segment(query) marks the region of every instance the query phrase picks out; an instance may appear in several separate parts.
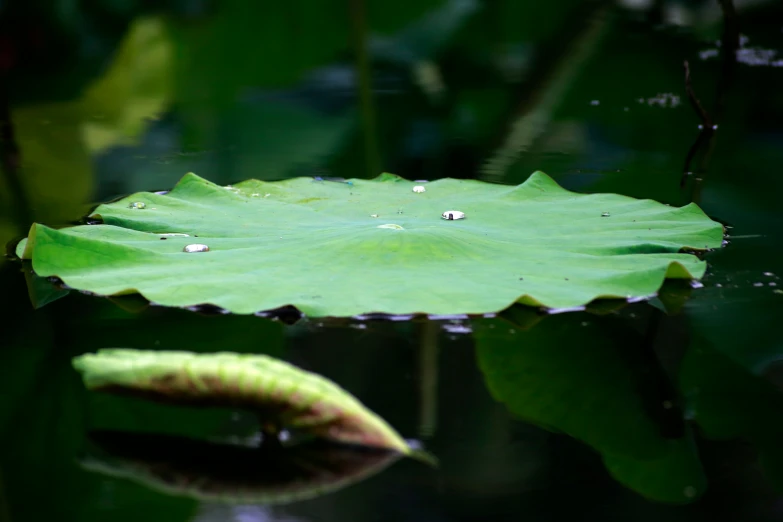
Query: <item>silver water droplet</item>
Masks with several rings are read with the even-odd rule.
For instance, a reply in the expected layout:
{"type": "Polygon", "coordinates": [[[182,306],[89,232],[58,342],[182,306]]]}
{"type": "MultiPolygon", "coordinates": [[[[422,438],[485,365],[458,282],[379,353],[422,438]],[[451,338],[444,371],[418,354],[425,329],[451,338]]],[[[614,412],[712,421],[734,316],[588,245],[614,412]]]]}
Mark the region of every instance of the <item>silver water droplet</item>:
{"type": "Polygon", "coordinates": [[[761,282],[757,282],[753,283],[754,288],[755,287],[759,287],[763,286],[763,283],[761,282]]]}
{"type": "Polygon", "coordinates": [[[160,233],[159,236],[166,237],[190,237],[189,234],[181,233],[160,233]]]}
{"type": "Polygon", "coordinates": [[[370,217],[374,218],[378,218],[380,216],[377,214],[371,214],[370,217]]]}
{"type": "Polygon", "coordinates": [[[769,277],[775,276],[774,275],[774,273],[770,272],[764,272],[763,275],[769,277]]]}
{"type": "Polygon", "coordinates": [[[145,209],[147,205],[143,202],[133,202],[129,204],[129,208],[134,209],[145,209]]]}
{"type": "Polygon", "coordinates": [[[183,252],[189,253],[204,252],[209,251],[209,247],[204,244],[190,244],[183,247],[183,252]]]}
{"type": "Polygon", "coordinates": [[[442,213],[442,218],[448,220],[459,220],[465,218],[465,213],[459,211],[453,210],[449,210],[442,213]]]}
{"type": "Polygon", "coordinates": [[[690,286],[695,289],[702,288],[704,287],[703,283],[699,282],[701,281],[692,280],[690,283],[690,286]]]}
{"type": "Polygon", "coordinates": [[[413,192],[418,193],[422,193],[426,191],[426,189],[425,187],[420,185],[417,185],[412,188],[413,192]]]}
{"type": "Polygon", "coordinates": [[[601,217],[610,217],[610,213],[608,212],[602,212],[601,217]]]}
{"type": "Polygon", "coordinates": [[[401,230],[405,229],[401,226],[396,224],[386,224],[382,225],[380,225],[376,228],[390,229],[401,230]]]}

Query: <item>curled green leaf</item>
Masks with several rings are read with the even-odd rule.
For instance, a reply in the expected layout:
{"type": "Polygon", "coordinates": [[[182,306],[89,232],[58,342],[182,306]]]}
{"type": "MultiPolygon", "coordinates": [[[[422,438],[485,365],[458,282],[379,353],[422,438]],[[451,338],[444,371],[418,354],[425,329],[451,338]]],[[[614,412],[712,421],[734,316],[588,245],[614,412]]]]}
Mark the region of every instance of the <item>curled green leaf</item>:
{"type": "Polygon", "coordinates": [[[346,391],[326,378],[297,368],[285,362],[263,355],[251,355],[223,352],[211,354],[198,354],[182,351],[149,351],[126,349],[104,349],[95,354],[87,354],[74,358],[73,365],[82,375],[86,387],[90,390],[137,396],[172,404],[202,407],[230,407],[255,411],[269,434],[284,428],[298,429],[316,437],[344,443],[389,449],[407,455],[414,452],[400,435],[383,420],[346,391]]]}

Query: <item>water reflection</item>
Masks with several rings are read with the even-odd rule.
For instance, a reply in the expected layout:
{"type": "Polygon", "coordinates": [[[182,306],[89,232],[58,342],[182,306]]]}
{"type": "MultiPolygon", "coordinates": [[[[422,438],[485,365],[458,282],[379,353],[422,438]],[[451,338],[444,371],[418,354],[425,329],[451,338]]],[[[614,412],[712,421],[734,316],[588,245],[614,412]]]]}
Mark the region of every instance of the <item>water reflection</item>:
{"type": "Polygon", "coordinates": [[[87,469],[108,476],[129,479],[166,494],[193,498],[202,501],[215,501],[231,503],[284,504],[321,496],[345,487],[381,471],[401,457],[399,453],[374,449],[341,445],[318,440],[273,448],[265,447],[247,447],[203,441],[182,437],[141,433],[104,431],[91,433],[89,439],[98,450],[82,460],[80,464],[87,469]]]}

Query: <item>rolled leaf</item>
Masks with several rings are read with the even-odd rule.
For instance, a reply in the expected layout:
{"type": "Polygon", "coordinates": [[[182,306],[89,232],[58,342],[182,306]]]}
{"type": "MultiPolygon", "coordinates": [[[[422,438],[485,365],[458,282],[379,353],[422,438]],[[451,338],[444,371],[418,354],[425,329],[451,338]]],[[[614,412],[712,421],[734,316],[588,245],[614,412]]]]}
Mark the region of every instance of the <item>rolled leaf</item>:
{"type": "Polygon", "coordinates": [[[264,425],[299,429],[320,438],[346,443],[384,448],[408,455],[412,450],[396,431],[349,393],[330,380],[269,356],[231,353],[198,354],[184,351],[150,351],[127,349],[104,349],[95,354],[87,354],[74,358],[73,365],[82,375],[86,387],[91,390],[138,396],[171,404],[206,407],[229,407],[256,411],[264,425]]]}

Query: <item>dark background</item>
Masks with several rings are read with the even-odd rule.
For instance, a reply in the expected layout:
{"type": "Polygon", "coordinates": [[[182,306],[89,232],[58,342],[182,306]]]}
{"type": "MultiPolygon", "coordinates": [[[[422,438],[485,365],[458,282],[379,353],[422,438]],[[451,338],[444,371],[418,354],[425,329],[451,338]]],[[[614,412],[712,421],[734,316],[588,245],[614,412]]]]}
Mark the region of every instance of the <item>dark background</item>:
{"type": "Polygon", "coordinates": [[[187,311],[125,306],[73,292],[66,297],[10,259],[0,263],[0,521],[53,520],[245,521],[340,520],[724,520],[771,521],[783,518],[783,335],[779,326],[783,315],[783,212],[783,4],[773,0],[677,1],[363,0],[341,1],[180,0],[0,1],[0,239],[4,244],[24,236],[33,220],[55,226],[76,222],[96,203],[138,191],[168,189],[188,170],[222,185],[250,178],[273,180],[303,175],[371,178],[386,170],[410,179],[471,178],[516,185],[540,169],[571,190],[618,193],[680,205],[695,200],[709,215],[730,227],[727,247],[707,255],[709,266],[703,289],[667,285],[659,298],[604,314],[577,313],[540,317],[523,310],[498,319],[400,322],[300,322],[291,326],[257,317],[203,316],[187,311]],[[222,437],[253,432],[253,420],[231,411],[195,412],[88,394],[70,365],[71,356],[105,347],[269,353],[335,379],[409,438],[418,439],[441,460],[437,470],[407,459],[366,481],[330,495],[284,507],[200,503],[81,468],[86,429],[108,428],[222,437]],[[689,64],[694,108],[688,92],[683,61],[689,64]]]}

